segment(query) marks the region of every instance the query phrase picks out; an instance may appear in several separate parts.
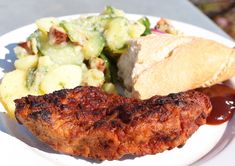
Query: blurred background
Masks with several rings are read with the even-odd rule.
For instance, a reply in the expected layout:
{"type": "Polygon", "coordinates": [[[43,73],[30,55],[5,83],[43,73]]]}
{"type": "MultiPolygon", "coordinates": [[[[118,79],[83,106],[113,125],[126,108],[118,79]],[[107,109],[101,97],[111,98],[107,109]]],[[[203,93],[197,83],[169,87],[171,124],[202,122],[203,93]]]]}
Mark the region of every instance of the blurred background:
{"type": "Polygon", "coordinates": [[[0,0],[0,20],[1,24],[0,29],[0,35],[28,24],[32,23],[39,18],[44,17],[53,16],[57,17],[75,14],[101,12],[106,5],[110,5],[123,10],[128,13],[137,13],[143,15],[150,15],[168,18],[198,26],[228,38],[228,34],[235,40],[235,0],[149,0],[146,2],[142,0],[117,0],[119,1],[111,0],[16,0],[0,0]],[[216,24],[218,25],[225,31],[222,31],[216,24]],[[215,25],[211,20],[212,20],[216,23],[215,25]]]}
{"type": "Polygon", "coordinates": [[[189,0],[196,6],[204,13],[209,17],[219,26],[228,34],[235,40],[235,0],[189,0]]]}

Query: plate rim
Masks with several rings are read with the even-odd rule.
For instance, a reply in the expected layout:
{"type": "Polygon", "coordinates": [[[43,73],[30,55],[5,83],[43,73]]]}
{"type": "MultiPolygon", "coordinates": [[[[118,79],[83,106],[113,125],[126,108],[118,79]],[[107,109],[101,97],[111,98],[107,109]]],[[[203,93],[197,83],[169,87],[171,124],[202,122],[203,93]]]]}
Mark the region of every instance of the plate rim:
{"type": "MultiPolygon", "coordinates": [[[[192,163],[192,165],[203,164],[209,165],[215,163],[219,164],[221,161],[222,156],[224,158],[225,155],[229,153],[232,154],[230,149],[234,149],[233,151],[235,152],[235,133],[233,137],[228,144],[225,144],[228,146],[223,147],[223,149],[215,154],[215,155],[203,162],[204,156],[200,159],[192,163]]],[[[203,31],[207,32],[213,36],[217,36],[215,37],[218,38],[222,39],[222,42],[221,41],[217,41],[222,43],[225,45],[233,47],[235,45],[234,41],[233,41],[215,33],[208,30],[195,25],[189,24],[184,22],[166,18],[166,19],[171,21],[174,24],[182,25],[183,26],[187,26],[198,29],[199,31],[203,31]]],[[[34,28],[35,30],[36,26],[35,23],[31,23],[20,27],[3,34],[0,37],[0,42],[1,44],[4,39],[4,38],[15,33],[17,31],[24,29],[30,29],[34,28]]],[[[99,13],[82,13],[80,14],[76,14],[63,16],[57,17],[55,18],[62,19],[67,19],[76,18],[80,16],[96,15],[99,13]]],[[[161,18],[161,17],[149,15],[138,14],[126,13],[126,15],[127,17],[136,18],[144,16],[148,17],[151,20],[157,20],[161,18]]],[[[0,136],[2,133],[5,134],[0,129],[0,136]]],[[[235,121],[235,116],[233,116],[233,121],[235,121]]],[[[224,161],[223,163],[220,164],[224,164],[224,161]]],[[[225,132],[227,130],[226,128],[225,132]]]]}

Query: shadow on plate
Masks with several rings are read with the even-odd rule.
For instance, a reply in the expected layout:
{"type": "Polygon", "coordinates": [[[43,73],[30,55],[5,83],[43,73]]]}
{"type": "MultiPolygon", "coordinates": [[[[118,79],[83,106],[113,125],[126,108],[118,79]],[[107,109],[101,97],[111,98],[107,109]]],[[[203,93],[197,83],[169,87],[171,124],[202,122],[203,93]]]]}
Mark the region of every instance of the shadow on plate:
{"type": "Polygon", "coordinates": [[[40,141],[34,136],[22,125],[18,124],[18,122],[14,119],[10,118],[6,113],[2,112],[0,112],[0,131],[1,131],[7,134],[20,140],[30,146],[38,149],[48,153],[58,153],[56,152],[48,146],[40,141]]]}
{"type": "MultiPolygon", "coordinates": [[[[49,153],[65,155],[55,151],[44,143],[39,140],[33,135],[22,125],[18,124],[18,122],[14,119],[9,118],[7,114],[3,112],[0,112],[0,131],[5,133],[20,140],[21,141],[27,144],[27,145],[40,150],[49,153]]],[[[71,156],[78,160],[84,160],[88,162],[93,163],[99,164],[103,162],[102,161],[84,158],[83,157],[79,157],[71,156]]],[[[126,155],[120,159],[119,160],[119,161],[128,160],[132,160],[138,156],[128,155],[126,155]]]]}
{"type": "Polygon", "coordinates": [[[13,44],[10,44],[4,47],[7,49],[8,49],[9,52],[5,55],[6,56],[2,58],[4,59],[0,59],[0,68],[2,68],[4,73],[9,72],[15,69],[14,65],[15,59],[16,61],[16,56],[14,52],[14,48],[15,48],[17,44],[15,43],[11,43],[13,44]]]}

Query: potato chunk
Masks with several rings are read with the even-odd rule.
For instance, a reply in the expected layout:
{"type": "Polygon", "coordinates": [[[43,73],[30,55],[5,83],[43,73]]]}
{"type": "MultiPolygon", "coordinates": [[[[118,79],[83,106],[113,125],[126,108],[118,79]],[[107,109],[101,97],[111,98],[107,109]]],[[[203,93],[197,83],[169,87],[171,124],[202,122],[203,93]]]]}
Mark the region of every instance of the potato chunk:
{"type": "Polygon", "coordinates": [[[46,75],[42,81],[40,86],[41,90],[45,93],[50,93],[54,91],[66,88],[73,88],[80,85],[82,81],[82,70],[80,66],[76,65],[63,65],[59,67],[58,67],[47,74],[46,75]]]}
{"type": "Polygon", "coordinates": [[[15,61],[14,66],[15,64],[16,69],[23,70],[27,71],[28,69],[33,68],[37,66],[38,58],[38,56],[34,55],[30,55],[32,56],[27,56],[19,59],[15,61]]]}
{"type": "Polygon", "coordinates": [[[0,86],[0,97],[3,104],[10,116],[10,117],[14,117],[15,106],[14,101],[14,100],[22,97],[28,95],[29,92],[26,87],[26,77],[27,73],[26,71],[18,70],[14,70],[14,71],[7,73],[3,78],[2,82],[0,86]]]}

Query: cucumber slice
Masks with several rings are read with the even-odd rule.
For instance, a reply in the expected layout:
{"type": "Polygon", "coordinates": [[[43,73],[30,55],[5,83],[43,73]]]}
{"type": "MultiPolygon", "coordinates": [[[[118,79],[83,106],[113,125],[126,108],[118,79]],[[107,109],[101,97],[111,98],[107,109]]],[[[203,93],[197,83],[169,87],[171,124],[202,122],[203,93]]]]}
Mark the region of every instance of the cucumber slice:
{"type": "Polygon", "coordinates": [[[110,6],[106,6],[104,10],[101,14],[102,15],[108,15],[115,16],[124,17],[125,15],[125,13],[123,11],[110,6]]]}
{"type": "Polygon", "coordinates": [[[37,69],[33,69],[33,68],[28,71],[27,78],[27,83],[26,85],[31,94],[35,95],[40,94],[45,94],[45,93],[41,91],[40,86],[41,83],[45,76],[48,72],[48,67],[38,67],[37,69]]]}
{"type": "Polygon", "coordinates": [[[45,33],[39,30],[36,30],[35,32],[30,35],[27,39],[27,41],[31,41],[32,45],[32,49],[35,54],[41,55],[42,53],[43,46],[48,43],[48,34],[47,32],[45,33]]]}
{"type": "Polygon", "coordinates": [[[101,15],[97,16],[89,16],[87,17],[81,16],[79,19],[73,20],[69,23],[71,23],[71,22],[78,25],[81,28],[92,31],[97,31],[102,33],[107,25],[112,19],[112,17],[108,15],[101,15]]]}
{"type": "Polygon", "coordinates": [[[59,22],[56,18],[52,17],[47,17],[43,18],[36,20],[36,24],[39,30],[41,30],[43,32],[49,32],[51,26],[53,25],[57,25],[59,22]]]}
{"type": "Polygon", "coordinates": [[[91,32],[87,32],[87,37],[88,39],[86,43],[82,49],[82,51],[84,54],[84,58],[88,60],[89,59],[93,57],[95,57],[99,56],[99,55],[103,49],[105,45],[105,41],[102,35],[101,34],[101,33],[94,31],[89,31],[91,32]]]}
{"type": "Polygon", "coordinates": [[[138,22],[145,26],[145,30],[143,34],[144,36],[150,34],[151,34],[150,26],[150,22],[148,18],[146,17],[142,17],[142,18],[138,20],[138,22]]]}
{"type": "Polygon", "coordinates": [[[81,45],[83,54],[84,54],[84,58],[88,60],[90,58],[99,56],[99,55],[103,49],[105,44],[105,41],[101,33],[97,31],[86,30],[82,28],[81,27],[79,24],[77,24],[69,22],[64,22],[60,24],[64,27],[68,34],[69,38],[72,42],[76,43],[79,45],[81,45]]]}
{"type": "Polygon", "coordinates": [[[144,33],[146,28],[145,27],[144,25],[138,22],[131,22],[129,28],[129,32],[128,30],[129,35],[131,38],[135,38],[139,37],[144,33]]]}
{"type": "Polygon", "coordinates": [[[130,21],[123,17],[115,17],[117,18],[113,18],[111,22],[108,24],[107,28],[104,33],[104,36],[106,40],[108,50],[109,50],[111,54],[122,54],[125,50],[127,46],[127,43],[130,39],[139,37],[143,34],[145,30],[145,26],[139,23],[140,22],[130,21]]]}
{"type": "Polygon", "coordinates": [[[87,41],[86,32],[84,29],[82,29],[80,25],[74,22],[63,21],[62,23],[61,21],[61,26],[64,27],[65,31],[69,34],[68,35],[69,38],[72,42],[77,43],[80,45],[84,45],[86,42],[87,41]]]}
{"type": "Polygon", "coordinates": [[[127,19],[122,17],[118,17],[116,18],[115,18],[109,23],[107,28],[104,32],[104,36],[106,40],[108,50],[110,50],[110,52],[116,54],[116,53],[119,54],[123,53],[126,47],[127,42],[130,38],[129,33],[128,35],[129,27],[129,23],[127,19]]]}
{"type": "Polygon", "coordinates": [[[80,46],[76,46],[71,44],[61,45],[56,45],[44,44],[41,48],[41,53],[45,56],[49,56],[52,62],[61,65],[68,64],[72,64],[79,65],[83,62],[84,58],[82,51],[81,53],[81,48],[80,46]]]}
{"type": "Polygon", "coordinates": [[[112,79],[110,67],[111,67],[110,64],[111,66],[110,61],[104,54],[100,54],[100,57],[104,60],[105,64],[105,82],[110,82],[112,79]]]}

